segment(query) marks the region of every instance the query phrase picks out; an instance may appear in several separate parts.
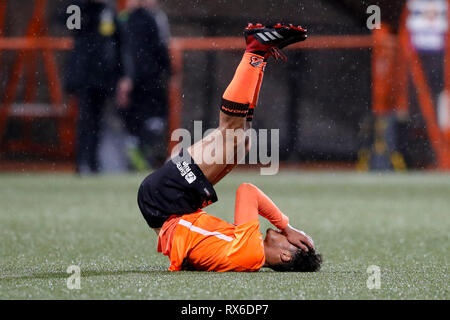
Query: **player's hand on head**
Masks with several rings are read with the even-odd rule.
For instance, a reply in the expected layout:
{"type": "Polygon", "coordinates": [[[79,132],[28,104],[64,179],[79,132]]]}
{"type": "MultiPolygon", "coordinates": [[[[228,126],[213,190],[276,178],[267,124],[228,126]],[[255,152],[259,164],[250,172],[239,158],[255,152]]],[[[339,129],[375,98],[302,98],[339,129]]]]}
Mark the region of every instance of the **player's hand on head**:
{"type": "Polygon", "coordinates": [[[285,235],[288,241],[292,244],[307,252],[309,251],[309,248],[314,249],[314,243],[311,237],[302,231],[296,229],[289,225],[285,228],[285,229],[281,231],[283,235],[285,235]]]}

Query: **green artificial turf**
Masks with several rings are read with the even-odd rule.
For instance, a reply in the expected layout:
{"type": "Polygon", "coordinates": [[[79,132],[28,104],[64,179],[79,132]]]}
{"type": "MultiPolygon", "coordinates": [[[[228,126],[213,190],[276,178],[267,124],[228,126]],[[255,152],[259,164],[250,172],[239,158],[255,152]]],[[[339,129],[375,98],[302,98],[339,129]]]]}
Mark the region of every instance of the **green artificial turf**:
{"type": "MultiPolygon", "coordinates": [[[[291,219],[291,224],[304,230],[312,236],[325,261],[322,270],[317,273],[278,273],[265,269],[255,273],[167,272],[168,258],[156,252],[156,235],[147,226],[140,214],[136,202],[137,188],[143,177],[134,175],[79,178],[71,175],[0,175],[0,299],[449,299],[449,292],[450,176],[439,174],[371,174],[286,171],[274,176],[261,176],[255,171],[236,171],[216,186],[220,201],[206,209],[211,214],[232,222],[235,190],[241,182],[251,182],[263,189],[291,219]],[[69,290],[65,284],[69,275],[66,271],[71,264],[81,267],[81,290],[69,290]],[[366,271],[371,264],[381,268],[381,289],[368,290],[366,283],[369,275],[366,271]]],[[[260,225],[263,233],[269,224],[265,221],[260,225]]]]}

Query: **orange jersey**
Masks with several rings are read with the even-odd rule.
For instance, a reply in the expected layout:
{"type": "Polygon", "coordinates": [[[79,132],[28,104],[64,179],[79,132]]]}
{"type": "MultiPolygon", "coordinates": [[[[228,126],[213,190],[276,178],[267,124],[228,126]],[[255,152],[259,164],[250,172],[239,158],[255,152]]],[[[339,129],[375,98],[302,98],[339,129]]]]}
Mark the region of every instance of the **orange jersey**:
{"type": "Polygon", "coordinates": [[[175,271],[182,270],[182,265],[185,258],[196,270],[211,271],[258,271],[263,265],[265,261],[263,238],[259,230],[259,223],[258,218],[236,226],[199,210],[196,213],[170,217],[164,224],[160,232],[158,240],[158,251],[170,257],[171,264],[168,270],[175,271]]]}

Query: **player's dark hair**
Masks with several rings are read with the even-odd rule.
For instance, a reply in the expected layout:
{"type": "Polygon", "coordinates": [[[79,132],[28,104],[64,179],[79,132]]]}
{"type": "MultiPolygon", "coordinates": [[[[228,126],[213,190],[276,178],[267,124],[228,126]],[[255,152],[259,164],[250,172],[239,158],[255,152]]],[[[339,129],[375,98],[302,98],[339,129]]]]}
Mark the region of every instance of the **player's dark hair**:
{"type": "Polygon", "coordinates": [[[314,272],[319,271],[322,263],[322,254],[318,253],[313,249],[309,249],[308,253],[300,249],[298,249],[294,254],[292,258],[289,262],[283,262],[277,265],[270,266],[274,271],[285,272],[314,272]]]}

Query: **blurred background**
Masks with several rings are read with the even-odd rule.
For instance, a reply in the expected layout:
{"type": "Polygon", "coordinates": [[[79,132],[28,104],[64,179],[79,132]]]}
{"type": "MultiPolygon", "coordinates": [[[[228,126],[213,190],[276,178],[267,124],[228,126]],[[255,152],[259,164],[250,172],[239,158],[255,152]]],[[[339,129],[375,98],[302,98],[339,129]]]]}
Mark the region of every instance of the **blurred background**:
{"type": "Polygon", "coordinates": [[[448,0],[375,1],[355,0],[206,1],[152,0],[95,1],[91,0],[0,0],[0,171],[65,171],[88,174],[150,170],[161,165],[174,143],[169,143],[170,132],[179,127],[193,130],[193,120],[203,120],[204,130],[216,126],[221,95],[231,79],[244,47],[242,29],[250,22],[272,23],[291,22],[308,28],[310,39],[288,50],[286,63],[269,62],[254,122],[254,128],[280,128],[280,158],[284,166],[333,169],[366,170],[450,169],[450,106],[448,99],[450,84],[450,40],[448,36],[448,0]],[[381,28],[370,30],[367,23],[375,11],[367,11],[370,5],[378,5],[381,15],[381,28]],[[72,5],[79,6],[81,17],[77,28],[76,9],[72,5]]]}

